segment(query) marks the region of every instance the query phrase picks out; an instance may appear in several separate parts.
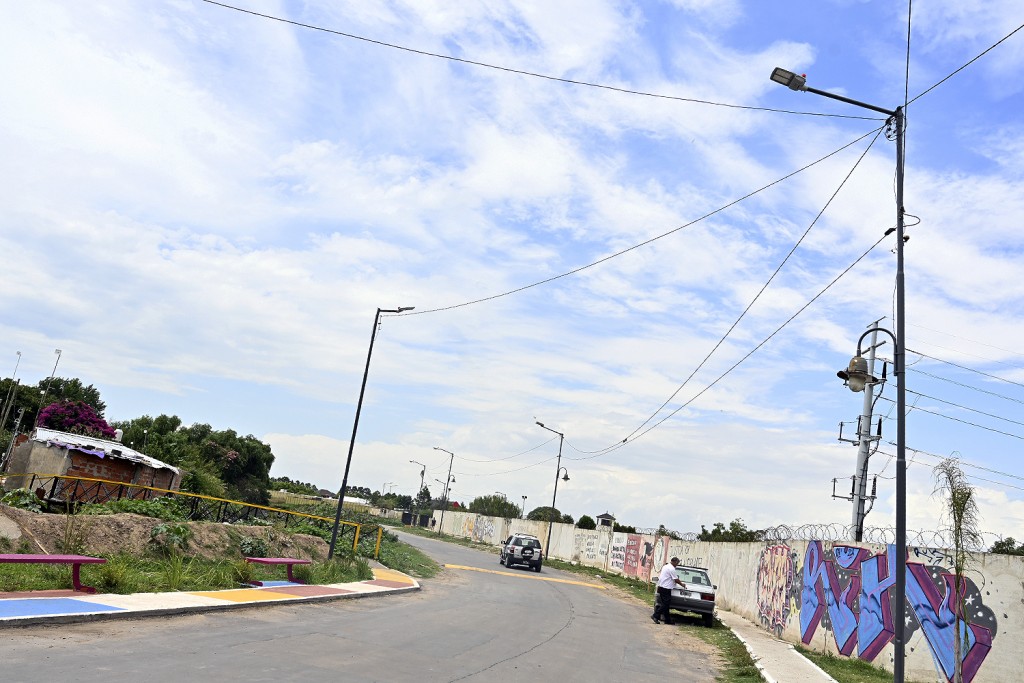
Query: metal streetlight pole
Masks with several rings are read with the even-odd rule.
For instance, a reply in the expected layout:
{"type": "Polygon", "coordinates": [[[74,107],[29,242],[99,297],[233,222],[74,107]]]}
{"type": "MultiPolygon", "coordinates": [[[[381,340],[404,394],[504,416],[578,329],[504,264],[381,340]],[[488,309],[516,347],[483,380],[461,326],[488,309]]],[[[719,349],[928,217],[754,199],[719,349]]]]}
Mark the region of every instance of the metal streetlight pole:
{"type": "Polygon", "coordinates": [[[332,559],[334,554],[342,510],[358,426],[372,355],[375,338],[380,319],[381,313],[399,313],[413,309],[415,307],[401,307],[394,309],[385,309],[377,308],[369,346],[365,368],[355,414],[351,438],[342,481],[339,493],[335,521],[333,526],[328,556],[328,560],[332,559]]]}
{"type": "MultiPolygon", "coordinates": [[[[556,472],[551,510],[549,512],[549,526],[545,548],[545,556],[549,556],[550,543],[552,534],[559,475],[563,469],[560,465],[560,461],[564,439],[564,434],[547,427],[542,423],[537,420],[536,424],[546,430],[558,434],[560,441],[556,467],[556,472]]],[[[564,480],[569,481],[568,474],[566,470],[564,480]]]]}
{"type": "Polygon", "coordinates": [[[421,471],[420,475],[421,479],[421,484],[414,497],[418,496],[421,491],[423,490],[425,473],[426,469],[426,465],[417,461],[412,460],[408,461],[412,464],[417,464],[421,466],[421,471]]]}
{"type": "Polygon", "coordinates": [[[525,518],[525,509],[527,497],[526,495],[523,495],[522,498],[523,503],[522,508],[522,512],[521,516],[524,520],[525,518]]]}
{"type": "Polygon", "coordinates": [[[45,400],[51,383],[54,377],[62,353],[62,349],[55,349],[56,359],[54,367],[45,387],[41,398],[39,410],[36,413],[35,419],[33,423],[33,430],[35,430],[38,425],[39,417],[39,413],[46,407],[45,400]]]}
{"type": "Polygon", "coordinates": [[[445,511],[448,506],[448,498],[449,484],[454,482],[451,472],[454,458],[454,453],[445,449],[438,447],[434,447],[434,450],[439,450],[448,453],[450,456],[450,461],[447,479],[444,485],[443,504],[442,511],[438,526],[437,532],[440,535],[443,524],[444,515],[445,511]]]}
{"type": "Polygon", "coordinates": [[[16,365],[11,378],[11,384],[7,395],[5,399],[4,408],[0,417],[0,429],[5,428],[13,403],[13,399],[15,395],[15,390],[18,385],[16,381],[16,377],[22,355],[22,351],[16,351],[17,356],[16,365]]]}
{"type": "Polygon", "coordinates": [[[906,574],[906,415],[905,358],[904,207],[904,141],[905,113],[902,107],[891,110],[806,86],[806,77],[777,67],[771,74],[771,80],[786,86],[795,91],[805,91],[881,113],[887,116],[895,129],[896,157],[896,305],[894,345],[894,374],[897,379],[897,457],[896,484],[896,551],[895,604],[892,609],[894,629],[894,653],[893,670],[895,683],[903,683],[905,674],[906,574]]]}

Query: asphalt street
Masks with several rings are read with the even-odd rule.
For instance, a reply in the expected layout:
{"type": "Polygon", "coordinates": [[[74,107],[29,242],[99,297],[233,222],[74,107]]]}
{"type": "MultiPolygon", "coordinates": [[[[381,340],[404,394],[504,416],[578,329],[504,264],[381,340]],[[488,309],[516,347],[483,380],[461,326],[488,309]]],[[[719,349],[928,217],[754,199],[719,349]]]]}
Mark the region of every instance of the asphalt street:
{"type": "Polygon", "coordinates": [[[544,568],[543,573],[500,567],[496,554],[404,534],[403,539],[421,548],[441,563],[452,565],[436,578],[423,580],[421,592],[315,604],[268,605],[233,611],[143,619],[25,627],[0,632],[0,658],[4,662],[5,681],[35,681],[42,677],[83,681],[108,681],[114,677],[149,681],[208,680],[287,681],[326,677],[351,681],[556,681],[654,680],[709,681],[715,677],[707,646],[677,629],[655,626],[649,619],[650,608],[622,600],[575,575],[544,568]]]}

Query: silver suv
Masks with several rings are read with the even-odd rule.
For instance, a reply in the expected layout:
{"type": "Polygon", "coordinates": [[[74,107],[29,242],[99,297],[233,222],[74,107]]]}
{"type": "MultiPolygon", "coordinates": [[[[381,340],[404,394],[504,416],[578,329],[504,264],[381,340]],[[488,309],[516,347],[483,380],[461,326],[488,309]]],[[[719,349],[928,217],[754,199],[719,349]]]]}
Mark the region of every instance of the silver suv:
{"type": "Polygon", "coordinates": [[[712,584],[705,568],[678,566],[676,570],[678,577],[685,585],[681,587],[677,585],[673,587],[669,607],[677,611],[690,612],[700,615],[705,626],[711,627],[713,623],[717,586],[712,584]]]}
{"type": "Polygon", "coordinates": [[[542,565],[542,548],[540,540],[536,537],[531,535],[517,533],[512,535],[502,544],[499,563],[510,568],[515,564],[526,565],[539,573],[542,565]]]}

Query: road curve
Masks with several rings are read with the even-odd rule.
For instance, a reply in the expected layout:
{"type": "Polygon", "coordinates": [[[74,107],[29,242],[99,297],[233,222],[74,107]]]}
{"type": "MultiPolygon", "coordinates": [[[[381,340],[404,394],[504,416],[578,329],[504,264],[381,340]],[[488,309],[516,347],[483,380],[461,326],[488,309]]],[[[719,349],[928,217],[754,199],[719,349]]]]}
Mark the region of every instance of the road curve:
{"type": "Polygon", "coordinates": [[[711,681],[716,675],[707,646],[675,628],[654,625],[649,619],[649,608],[623,601],[578,576],[545,568],[541,573],[499,566],[496,552],[486,552],[402,533],[402,539],[424,550],[441,563],[463,567],[447,569],[434,579],[422,580],[423,590],[405,595],[314,604],[279,605],[229,612],[13,629],[0,634],[6,681],[37,681],[41,677],[89,682],[137,678],[149,682],[183,680],[307,681],[320,677],[350,681],[582,681],[711,681]]]}

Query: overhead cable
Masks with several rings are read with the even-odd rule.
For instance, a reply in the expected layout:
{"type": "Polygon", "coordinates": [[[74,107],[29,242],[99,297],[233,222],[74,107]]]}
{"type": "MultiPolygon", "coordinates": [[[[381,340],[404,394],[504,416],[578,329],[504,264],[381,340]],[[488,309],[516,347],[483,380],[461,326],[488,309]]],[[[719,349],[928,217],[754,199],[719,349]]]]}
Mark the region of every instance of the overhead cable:
{"type": "Polygon", "coordinates": [[[647,92],[616,86],[565,78],[497,65],[404,46],[337,30],[287,19],[238,7],[213,0],[203,0],[203,2],[250,15],[307,29],[331,34],[380,46],[424,56],[556,82],[612,91],[625,94],[735,109],[820,117],[865,120],[879,120],[878,117],[832,114],[732,104],[679,96],[647,92]]]}

